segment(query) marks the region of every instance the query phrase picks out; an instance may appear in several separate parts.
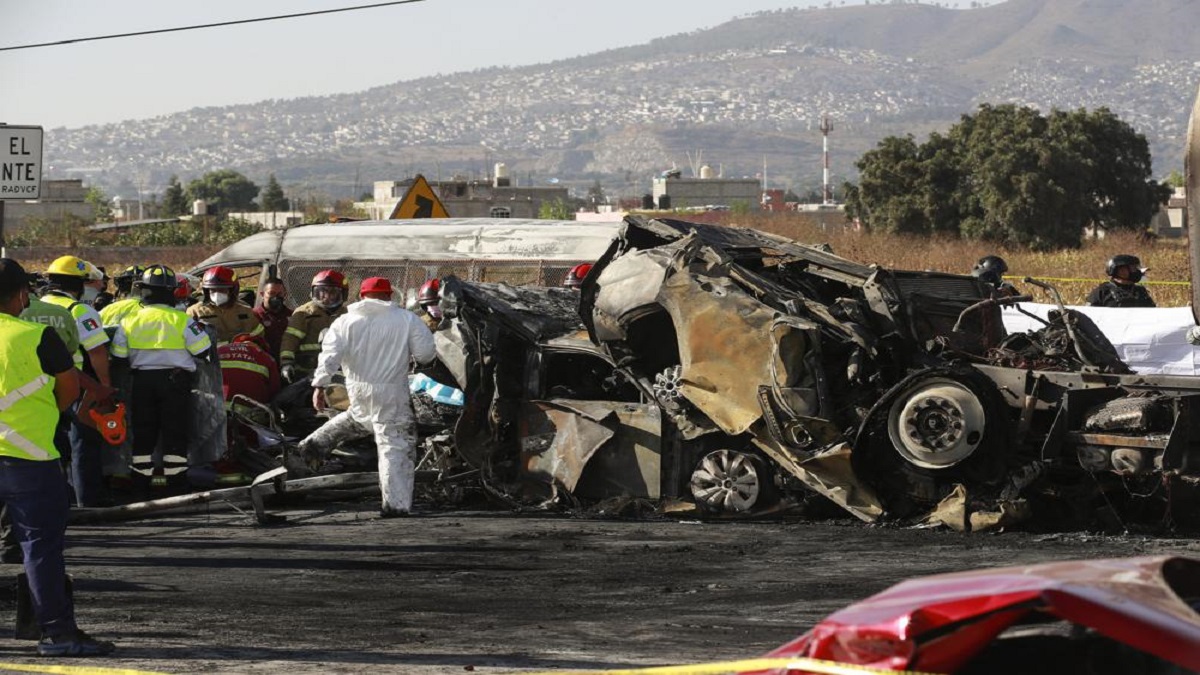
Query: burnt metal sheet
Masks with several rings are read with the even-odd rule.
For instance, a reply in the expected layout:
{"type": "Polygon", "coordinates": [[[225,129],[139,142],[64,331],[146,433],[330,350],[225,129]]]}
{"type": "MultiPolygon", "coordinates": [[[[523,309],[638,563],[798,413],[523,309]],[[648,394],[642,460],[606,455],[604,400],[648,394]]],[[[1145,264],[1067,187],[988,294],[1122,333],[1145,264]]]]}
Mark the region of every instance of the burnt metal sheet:
{"type": "Polygon", "coordinates": [[[583,328],[578,313],[578,292],[571,289],[515,286],[503,283],[465,283],[452,276],[442,280],[442,308],[450,318],[456,318],[463,311],[480,313],[479,319],[496,323],[496,327],[508,330],[530,343],[580,332],[583,328]]]}
{"type": "Polygon", "coordinates": [[[523,472],[541,482],[561,485],[570,492],[575,491],[587,467],[610,441],[618,440],[607,454],[601,470],[590,486],[596,490],[615,490],[629,496],[658,496],[660,455],[655,439],[661,436],[658,414],[649,411],[649,407],[603,401],[554,400],[550,401],[522,401],[520,408],[521,424],[521,464],[523,472]]]}
{"type": "Polygon", "coordinates": [[[883,516],[885,510],[875,491],[856,476],[851,464],[852,448],[847,443],[839,443],[807,458],[800,459],[773,442],[767,433],[755,433],[754,444],[771,458],[785,471],[793,475],[809,488],[827,498],[861,520],[873,523],[883,516]]]}
{"type": "MultiPolygon", "coordinates": [[[[778,370],[802,366],[802,360],[786,363],[777,358],[775,347],[769,338],[777,313],[747,295],[729,279],[680,273],[669,276],[662,288],[660,302],[672,316],[678,336],[680,358],[682,369],[681,394],[730,435],[741,434],[763,416],[758,392],[760,384],[775,385],[778,370]]],[[[783,380],[793,379],[787,375],[782,375],[783,380]]]]}
{"type": "Polygon", "coordinates": [[[816,275],[855,285],[861,286],[873,271],[872,267],[842,258],[818,247],[804,245],[789,239],[747,228],[693,223],[668,219],[646,219],[631,215],[626,221],[657,235],[667,241],[673,241],[691,235],[716,250],[727,252],[736,258],[739,250],[776,252],[779,257],[797,258],[809,262],[808,272],[816,275]]]}
{"type": "Polygon", "coordinates": [[[625,338],[624,323],[645,308],[657,305],[660,288],[671,266],[675,249],[651,249],[643,251],[635,251],[616,259],[604,267],[595,284],[603,288],[604,292],[596,295],[591,313],[591,322],[596,338],[600,343],[625,338]]]}
{"type": "Polygon", "coordinates": [[[616,496],[624,496],[657,499],[662,496],[662,426],[661,411],[654,405],[614,404],[612,408],[617,418],[618,426],[615,438],[595,453],[587,464],[574,492],[575,496],[591,499],[603,499],[616,496]]]}

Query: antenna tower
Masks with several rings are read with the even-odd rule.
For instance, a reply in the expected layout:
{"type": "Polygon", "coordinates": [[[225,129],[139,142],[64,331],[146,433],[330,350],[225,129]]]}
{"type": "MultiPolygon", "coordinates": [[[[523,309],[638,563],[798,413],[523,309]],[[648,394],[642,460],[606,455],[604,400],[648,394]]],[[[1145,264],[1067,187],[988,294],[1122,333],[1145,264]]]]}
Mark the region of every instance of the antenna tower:
{"type": "Polygon", "coordinates": [[[819,129],[822,133],[823,137],[823,181],[822,200],[823,204],[833,204],[833,192],[830,180],[829,149],[829,135],[834,128],[827,115],[823,115],[820,124],[819,129]]]}

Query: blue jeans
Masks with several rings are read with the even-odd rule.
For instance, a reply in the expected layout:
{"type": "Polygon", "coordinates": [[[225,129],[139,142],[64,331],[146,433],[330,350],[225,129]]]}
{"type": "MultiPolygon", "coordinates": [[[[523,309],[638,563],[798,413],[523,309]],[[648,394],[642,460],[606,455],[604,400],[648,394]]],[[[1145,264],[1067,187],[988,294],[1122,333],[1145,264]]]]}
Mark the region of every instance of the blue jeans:
{"type": "Polygon", "coordinates": [[[69,511],[67,485],[60,461],[35,461],[0,456],[0,500],[6,504],[24,555],[24,567],[29,582],[34,612],[45,636],[56,636],[76,631],[73,603],[67,594],[64,554],[65,533],[69,511]]]}
{"type": "Polygon", "coordinates": [[[70,482],[74,490],[77,505],[81,507],[92,507],[101,506],[103,487],[103,453],[107,445],[99,433],[93,428],[84,425],[77,417],[77,405],[63,415],[71,418],[69,433],[69,440],[71,448],[71,469],[70,482]]]}

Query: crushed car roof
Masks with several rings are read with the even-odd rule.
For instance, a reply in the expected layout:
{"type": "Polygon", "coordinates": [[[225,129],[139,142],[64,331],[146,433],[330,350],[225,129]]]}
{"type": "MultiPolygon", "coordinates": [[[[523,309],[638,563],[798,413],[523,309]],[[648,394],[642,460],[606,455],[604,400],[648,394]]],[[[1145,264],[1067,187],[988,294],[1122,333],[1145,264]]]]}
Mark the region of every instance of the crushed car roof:
{"type": "Polygon", "coordinates": [[[620,223],[582,224],[570,221],[489,218],[451,218],[441,219],[391,220],[309,225],[255,234],[222,250],[199,265],[200,269],[219,264],[265,260],[275,262],[285,257],[291,260],[365,259],[434,260],[457,258],[504,260],[593,260],[603,253],[619,230],[620,223]]]}

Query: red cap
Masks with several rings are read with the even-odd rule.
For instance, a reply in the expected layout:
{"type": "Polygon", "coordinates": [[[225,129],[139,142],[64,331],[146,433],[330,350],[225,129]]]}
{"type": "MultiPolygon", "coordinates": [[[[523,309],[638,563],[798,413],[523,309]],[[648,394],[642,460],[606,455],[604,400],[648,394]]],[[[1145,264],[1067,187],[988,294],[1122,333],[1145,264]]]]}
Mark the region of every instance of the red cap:
{"type": "Polygon", "coordinates": [[[389,280],[381,277],[371,277],[362,281],[360,288],[360,294],[373,293],[384,293],[391,294],[393,290],[389,280]]]}

